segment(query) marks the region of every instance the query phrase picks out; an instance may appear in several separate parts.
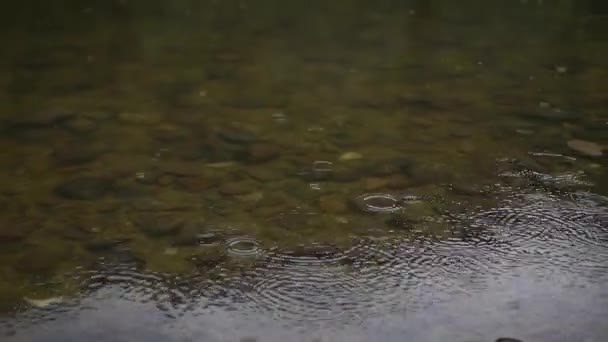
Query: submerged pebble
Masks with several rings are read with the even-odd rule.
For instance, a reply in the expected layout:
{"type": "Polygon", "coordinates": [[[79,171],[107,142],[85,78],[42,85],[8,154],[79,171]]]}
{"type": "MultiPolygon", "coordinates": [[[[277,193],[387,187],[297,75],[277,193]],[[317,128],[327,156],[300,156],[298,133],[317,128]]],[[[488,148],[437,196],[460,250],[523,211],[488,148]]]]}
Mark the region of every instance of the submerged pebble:
{"type": "Polygon", "coordinates": [[[567,142],[568,147],[575,151],[584,155],[594,157],[598,157],[603,155],[603,150],[604,148],[600,145],[594,142],[577,139],[574,139],[567,142]]]}
{"type": "Polygon", "coordinates": [[[105,195],[111,188],[113,184],[112,180],[106,177],[83,176],[79,177],[76,177],[65,180],[56,185],[54,189],[54,193],[59,196],[67,199],[76,200],[93,200],[98,199],[105,195]]]}

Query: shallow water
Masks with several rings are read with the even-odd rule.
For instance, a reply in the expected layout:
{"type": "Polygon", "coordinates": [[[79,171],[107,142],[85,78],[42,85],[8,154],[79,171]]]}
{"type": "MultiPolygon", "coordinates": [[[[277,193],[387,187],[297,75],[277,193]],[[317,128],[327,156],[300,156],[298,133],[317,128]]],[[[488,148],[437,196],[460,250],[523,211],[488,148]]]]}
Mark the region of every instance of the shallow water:
{"type": "Polygon", "coordinates": [[[190,1],[164,2],[117,1],[60,6],[15,4],[1,14],[5,47],[0,56],[0,204],[5,208],[0,218],[0,333],[5,341],[493,341],[504,335],[526,341],[601,341],[608,332],[608,184],[606,174],[608,147],[607,81],[608,9],[601,1],[524,1],[501,5],[472,1],[457,4],[447,1],[362,2],[190,1]]]}

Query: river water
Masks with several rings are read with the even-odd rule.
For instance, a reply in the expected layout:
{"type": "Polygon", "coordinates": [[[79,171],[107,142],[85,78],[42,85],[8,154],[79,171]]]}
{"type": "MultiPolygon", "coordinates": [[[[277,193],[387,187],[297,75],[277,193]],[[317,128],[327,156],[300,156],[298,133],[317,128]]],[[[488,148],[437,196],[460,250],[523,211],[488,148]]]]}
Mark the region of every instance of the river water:
{"type": "Polygon", "coordinates": [[[502,336],[527,341],[604,341],[608,330],[608,110],[608,7],[600,1],[513,1],[501,5],[478,1],[293,1],[73,1],[60,5],[28,1],[7,5],[1,16],[4,49],[0,53],[0,222],[0,335],[3,341],[495,341],[502,336]]]}

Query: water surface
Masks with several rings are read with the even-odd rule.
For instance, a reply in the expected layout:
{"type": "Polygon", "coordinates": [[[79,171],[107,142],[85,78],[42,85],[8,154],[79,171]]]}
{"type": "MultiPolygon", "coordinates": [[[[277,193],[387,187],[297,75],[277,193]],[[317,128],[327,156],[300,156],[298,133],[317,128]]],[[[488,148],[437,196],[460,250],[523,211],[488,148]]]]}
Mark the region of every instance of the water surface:
{"type": "Polygon", "coordinates": [[[522,1],[499,5],[476,1],[361,1],[314,2],[183,1],[146,1],[77,2],[64,5],[13,3],[1,14],[4,48],[0,54],[0,220],[0,333],[6,341],[491,341],[507,336],[527,341],[601,341],[608,331],[608,184],[606,174],[608,148],[607,7],[600,1],[522,1]]]}

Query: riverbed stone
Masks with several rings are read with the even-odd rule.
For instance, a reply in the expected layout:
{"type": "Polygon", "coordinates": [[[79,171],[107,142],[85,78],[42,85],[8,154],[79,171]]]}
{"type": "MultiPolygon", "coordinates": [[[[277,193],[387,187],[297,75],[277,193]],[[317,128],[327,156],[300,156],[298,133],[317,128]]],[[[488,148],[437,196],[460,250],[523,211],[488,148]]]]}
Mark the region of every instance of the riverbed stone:
{"type": "Polygon", "coordinates": [[[337,195],[326,195],[319,198],[319,206],[322,211],[326,213],[333,214],[342,214],[348,211],[348,207],[345,200],[341,197],[337,195]]]}
{"type": "Polygon", "coordinates": [[[30,113],[17,116],[10,121],[10,124],[22,128],[37,128],[54,125],[55,124],[61,123],[75,116],[76,114],[75,112],[63,110],[47,110],[34,113],[30,113]]]}
{"type": "Polygon", "coordinates": [[[23,240],[36,229],[36,225],[32,224],[33,223],[22,222],[22,219],[16,218],[12,219],[3,220],[0,224],[0,244],[5,243],[11,243],[18,242],[23,240]]]}
{"type": "Polygon", "coordinates": [[[254,163],[265,162],[278,158],[280,155],[280,147],[274,144],[268,143],[254,143],[249,146],[247,153],[247,160],[254,163]]]}
{"type": "Polygon", "coordinates": [[[567,144],[569,148],[583,155],[593,157],[599,157],[603,155],[603,151],[604,147],[597,143],[589,141],[577,139],[568,140],[567,144]]]}
{"type": "Polygon", "coordinates": [[[255,134],[252,132],[242,128],[232,127],[225,127],[218,132],[219,137],[226,142],[234,144],[250,144],[258,140],[255,134]]]}
{"type": "Polygon", "coordinates": [[[62,181],[57,184],[54,189],[55,194],[63,198],[73,200],[95,200],[101,198],[111,189],[113,182],[110,178],[106,177],[90,176],[79,176],[71,178],[62,181]]]}
{"type": "Polygon", "coordinates": [[[161,237],[175,234],[181,230],[184,224],[184,219],[178,215],[164,214],[152,214],[148,215],[144,215],[137,217],[133,220],[136,226],[147,235],[153,237],[161,237]]]}
{"type": "Polygon", "coordinates": [[[256,186],[254,182],[245,180],[240,181],[229,182],[222,184],[219,188],[219,192],[224,195],[230,196],[247,194],[256,191],[256,186]]]}
{"type": "Polygon", "coordinates": [[[54,149],[52,156],[55,163],[61,166],[73,166],[90,163],[94,161],[106,151],[105,146],[99,145],[88,145],[70,144],[72,145],[58,147],[54,149]]]}
{"type": "Polygon", "coordinates": [[[62,125],[69,131],[76,134],[85,134],[91,132],[97,128],[97,123],[93,120],[81,117],[77,117],[69,119],[62,125]]]}
{"type": "Polygon", "coordinates": [[[148,125],[157,124],[161,121],[162,117],[159,113],[149,112],[123,112],[118,115],[118,121],[128,124],[143,125],[148,125]]]}

